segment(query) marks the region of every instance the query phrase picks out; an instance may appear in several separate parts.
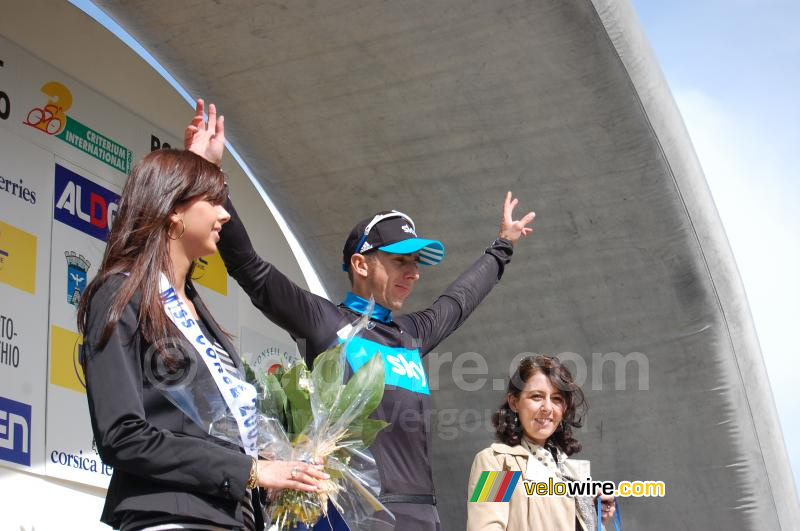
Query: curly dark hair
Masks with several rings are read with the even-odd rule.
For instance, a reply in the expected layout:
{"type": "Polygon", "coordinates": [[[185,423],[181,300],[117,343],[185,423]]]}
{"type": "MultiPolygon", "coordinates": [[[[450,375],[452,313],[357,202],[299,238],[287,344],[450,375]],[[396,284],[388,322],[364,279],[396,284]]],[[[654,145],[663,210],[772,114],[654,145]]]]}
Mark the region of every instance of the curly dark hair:
{"type": "Polygon", "coordinates": [[[511,408],[507,397],[512,395],[518,398],[527,381],[538,372],[545,374],[553,385],[563,392],[565,408],[561,422],[554,433],[549,437],[547,443],[554,445],[570,456],[580,451],[582,447],[580,442],[573,435],[573,428],[580,428],[588,408],[588,403],[580,387],[576,384],[570,371],[555,357],[542,355],[523,358],[509,382],[506,399],[492,417],[492,422],[496,429],[496,437],[499,442],[512,446],[521,444],[523,430],[516,413],[511,408]]]}

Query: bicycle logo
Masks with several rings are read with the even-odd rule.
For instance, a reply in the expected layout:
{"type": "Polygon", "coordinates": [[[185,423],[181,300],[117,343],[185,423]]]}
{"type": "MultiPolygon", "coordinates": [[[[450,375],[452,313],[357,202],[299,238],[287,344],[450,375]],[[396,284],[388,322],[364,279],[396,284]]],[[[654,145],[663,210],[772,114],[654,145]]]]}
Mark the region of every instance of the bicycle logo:
{"type": "Polygon", "coordinates": [[[48,103],[44,108],[35,108],[30,111],[24,124],[40,129],[50,135],[54,135],[60,132],[63,125],[62,120],[58,117],[64,115],[60,107],[48,103]]]}
{"type": "Polygon", "coordinates": [[[42,86],[41,91],[50,98],[46,105],[41,108],[37,107],[30,110],[23,124],[39,129],[50,135],[55,135],[61,132],[66,125],[67,117],[65,113],[72,106],[72,95],[68,88],[57,82],[51,81],[42,86]]]}

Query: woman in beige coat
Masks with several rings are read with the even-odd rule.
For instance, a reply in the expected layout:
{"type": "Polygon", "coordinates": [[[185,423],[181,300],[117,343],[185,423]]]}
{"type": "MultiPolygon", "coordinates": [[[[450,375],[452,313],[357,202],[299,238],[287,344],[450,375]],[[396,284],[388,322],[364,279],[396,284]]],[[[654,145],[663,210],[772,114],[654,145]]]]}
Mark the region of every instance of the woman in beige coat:
{"type": "MultiPolygon", "coordinates": [[[[581,450],[581,444],[572,436],[572,428],[581,426],[581,418],[587,407],[584,395],[567,369],[555,357],[537,356],[523,359],[509,382],[507,398],[492,418],[498,442],[478,453],[473,463],[469,481],[468,496],[472,494],[483,471],[520,471],[523,480],[547,482],[550,477],[553,481],[586,480],[590,475],[589,462],[567,458],[581,450]]],[[[523,482],[519,481],[508,502],[468,502],[468,531],[506,530],[511,531],[533,530],[554,531],[594,531],[597,527],[597,517],[593,498],[586,496],[527,496],[523,482]]],[[[603,497],[603,522],[609,521],[614,515],[613,497],[603,497]]]]}

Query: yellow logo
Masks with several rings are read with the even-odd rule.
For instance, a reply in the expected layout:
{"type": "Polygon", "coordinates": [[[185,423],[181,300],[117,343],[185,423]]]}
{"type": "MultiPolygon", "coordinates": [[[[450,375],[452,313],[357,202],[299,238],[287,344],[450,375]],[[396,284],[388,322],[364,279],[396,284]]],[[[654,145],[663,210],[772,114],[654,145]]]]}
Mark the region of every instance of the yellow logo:
{"type": "Polygon", "coordinates": [[[0,282],[4,283],[35,295],[36,276],[36,259],[37,237],[9,224],[0,221],[0,282]]]}
{"type": "Polygon", "coordinates": [[[218,252],[213,255],[200,258],[194,261],[195,266],[193,271],[192,278],[195,282],[219,293],[225,296],[228,294],[227,281],[227,271],[221,258],[218,252]]]}
{"type": "Polygon", "coordinates": [[[41,86],[41,92],[50,98],[42,107],[34,107],[29,111],[23,124],[27,125],[59,139],[102,162],[126,174],[130,171],[133,156],[133,152],[110,138],[82,123],[73,116],[68,116],[67,111],[72,107],[73,97],[69,89],[61,83],[54,81],[50,81],[41,86]]]}
{"type": "Polygon", "coordinates": [[[25,121],[23,123],[41,130],[50,135],[56,135],[62,131],[66,125],[67,121],[66,111],[72,106],[73,99],[71,93],[67,87],[55,81],[51,81],[44,84],[41,88],[42,93],[49,97],[47,104],[40,108],[36,107],[30,110],[25,121]]]}
{"type": "Polygon", "coordinates": [[[66,329],[51,324],[50,335],[51,340],[50,383],[81,393],[86,394],[84,373],[79,361],[79,354],[83,339],[81,335],[66,329]]]}

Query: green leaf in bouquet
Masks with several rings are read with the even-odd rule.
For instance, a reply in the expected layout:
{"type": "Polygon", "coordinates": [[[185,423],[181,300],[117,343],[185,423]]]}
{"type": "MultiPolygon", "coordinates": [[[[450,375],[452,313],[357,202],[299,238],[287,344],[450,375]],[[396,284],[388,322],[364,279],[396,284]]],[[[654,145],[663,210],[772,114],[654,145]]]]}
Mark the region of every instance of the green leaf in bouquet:
{"type": "Polygon", "coordinates": [[[377,408],[384,394],[384,365],[382,357],[378,352],[366,363],[359,368],[347,383],[334,407],[332,418],[334,422],[338,421],[352,403],[362,402],[362,408],[355,412],[355,416],[352,420],[348,420],[348,424],[360,419],[365,419],[377,408]]]}
{"type": "Polygon", "coordinates": [[[376,419],[366,418],[354,421],[348,428],[348,433],[345,439],[360,441],[364,448],[370,447],[380,431],[389,425],[387,421],[376,419]]]}
{"type": "Polygon", "coordinates": [[[245,381],[253,385],[257,385],[259,382],[254,370],[250,363],[243,359],[243,363],[245,371],[245,381]]]}
{"type": "Polygon", "coordinates": [[[344,369],[342,345],[339,345],[320,354],[314,361],[314,366],[312,372],[312,379],[314,386],[314,392],[320,404],[325,411],[331,411],[342,388],[342,384],[344,376],[344,369]]]}
{"type": "Polygon", "coordinates": [[[265,391],[264,399],[258,402],[259,410],[268,416],[275,418],[285,427],[287,426],[287,421],[288,399],[279,381],[274,375],[264,373],[262,380],[262,384],[265,391]]]}
{"type": "Polygon", "coordinates": [[[281,377],[281,385],[287,397],[289,406],[289,414],[287,418],[290,424],[289,429],[290,434],[295,437],[303,432],[306,427],[312,420],[312,415],[309,395],[310,391],[311,380],[309,372],[303,363],[299,363],[294,366],[281,377]]]}

